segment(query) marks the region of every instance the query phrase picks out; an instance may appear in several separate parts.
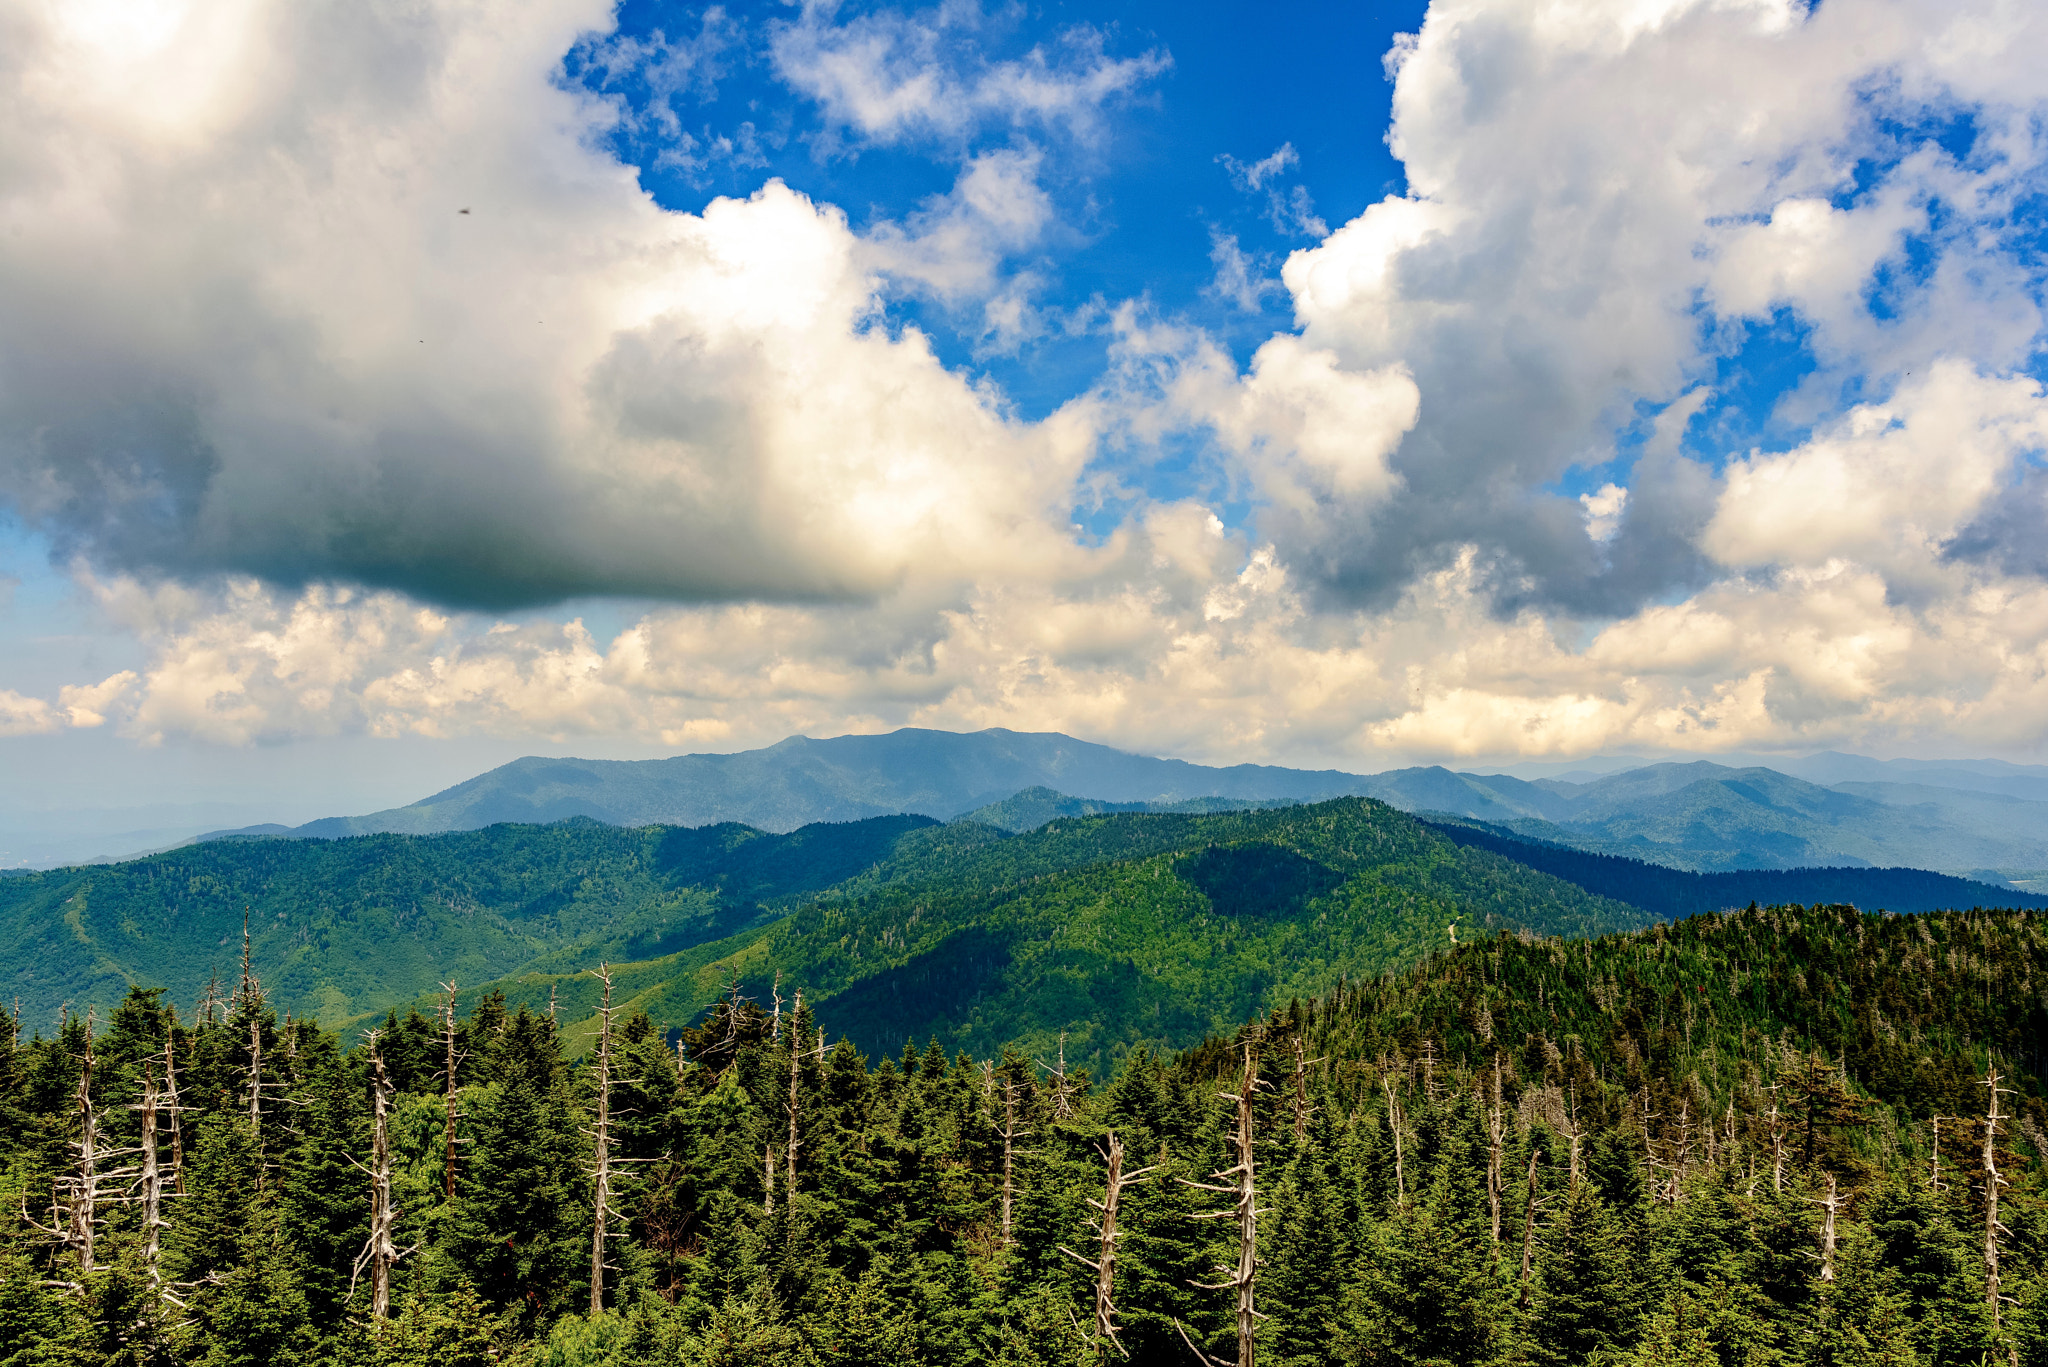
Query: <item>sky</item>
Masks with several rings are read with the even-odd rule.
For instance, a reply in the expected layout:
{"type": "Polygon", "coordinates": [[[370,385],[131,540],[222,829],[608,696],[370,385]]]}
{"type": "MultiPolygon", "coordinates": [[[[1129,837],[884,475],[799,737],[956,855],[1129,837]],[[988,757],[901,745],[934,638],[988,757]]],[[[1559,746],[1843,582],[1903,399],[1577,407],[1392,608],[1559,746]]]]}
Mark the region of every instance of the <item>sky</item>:
{"type": "Polygon", "coordinates": [[[1452,0],[1404,4],[913,4],[217,0],[0,0],[0,776],[0,829],[125,832],[335,814],[407,802],[520,753],[649,756],[906,726],[1054,730],[1153,754],[1354,769],[1749,752],[2048,758],[2048,355],[2048,10],[2019,0],[1452,0]]]}

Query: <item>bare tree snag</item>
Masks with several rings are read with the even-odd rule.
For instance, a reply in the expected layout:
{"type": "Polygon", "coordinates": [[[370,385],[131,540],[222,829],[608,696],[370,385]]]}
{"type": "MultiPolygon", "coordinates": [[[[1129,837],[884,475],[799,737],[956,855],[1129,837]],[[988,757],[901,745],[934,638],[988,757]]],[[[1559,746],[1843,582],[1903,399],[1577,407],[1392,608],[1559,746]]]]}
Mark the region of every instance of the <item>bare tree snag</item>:
{"type": "Polygon", "coordinates": [[[1305,1141],[1308,1123],[1314,1109],[1309,1102],[1306,1083],[1308,1067],[1325,1060],[1306,1058],[1304,1046],[1298,1033],[1291,1039],[1295,1057],[1292,1083],[1293,1139],[1297,1146],[1305,1141]]]}
{"type": "Polygon", "coordinates": [[[1396,1162],[1397,1206],[1404,1209],[1406,1205],[1402,1114],[1390,1072],[1382,1070],[1382,1081],[1388,1103],[1388,1122],[1394,1143],[1396,1162]]]}
{"type": "Polygon", "coordinates": [[[356,1261],[350,1292],[366,1266],[370,1274],[373,1319],[389,1318],[391,1271],[399,1255],[393,1238],[397,1214],[392,1195],[392,1164],[389,1124],[394,1088],[378,1047],[382,1032],[374,1029],[364,1032],[370,1051],[372,1126],[371,1163],[366,1170],[371,1180],[370,1235],[356,1261]]]}
{"type": "Polygon", "coordinates": [[[1937,1193],[1944,1190],[1940,1177],[1940,1117],[1936,1116],[1931,1119],[1933,1147],[1930,1180],[1930,1189],[1937,1193]]]}
{"type": "Polygon", "coordinates": [[[65,1240],[78,1254],[82,1274],[91,1274],[95,1264],[95,1241],[100,1175],[99,1168],[99,1117],[91,1093],[96,1062],[93,1050],[94,1018],[88,1011],[85,1034],[85,1048],[80,1060],[80,1069],[75,1101],[79,1122],[78,1163],[72,1178],[65,1240]]]}
{"type": "Polygon", "coordinates": [[[1537,1169],[1542,1151],[1532,1149],[1527,1174],[1525,1196],[1525,1216],[1519,1276],[1520,1290],[1518,1305],[1526,1309],[1530,1298],[1535,1234],[1536,1213],[1544,1202],[1537,1194],[1537,1169]]]}
{"type": "Polygon", "coordinates": [[[1569,1145],[1569,1183],[1575,1189],[1581,1182],[1583,1130],[1576,1118],[1576,1082],[1568,1092],[1569,1145]]]}
{"type": "MultiPolygon", "coordinates": [[[[1254,1367],[1256,1324],[1262,1316],[1255,1310],[1256,1250],[1256,1196],[1253,1121],[1255,1093],[1266,1086],[1258,1077],[1258,1056],[1255,1042],[1249,1040],[1242,1045],[1243,1066],[1237,1092],[1218,1095],[1235,1103],[1236,1117],[1230,1140],[1238,1162],[1210,1176],[1231,1181],[1229,1186],[1179,1179],[1189,1185],[1234,1196],[1231,1208],[1197,1214],[1197,1219],[1234,1219],[1238,1226],[1238,1255],[1236,1267],[1218,1265],[1226,1280],[1211,1284],[1190,1283],[1201,1289],[1235,1291],[1237,1342],[1236,1367],[1254,1367]]],[[[1215,1364],[1218,1360],[1195,1349],[1205,1362],[1215,1364]]]]}
{"type": "Polygon", "coordinates": [[[158,1160],[158,1125],[160,1097],[152,1064],[145,1064],[142,1100],[137,1109],[141,1116],[139,1197],[142,1206],[144,1245],[143,1258],[152,1289],[160,1291],[162,1284],[160,1267],[161,1233],[165,1223],[162,1214],[163,1183],[158,1160]]]}
{"type": "Polygon", "coordinates": [[[1013,1245],[1014,1171],[1014,1140],[1029,1132],[1018,1128],[1017,1119],[1016,1094],[1020,1084],[1012,1077],[1006,1077],[1003,1084],[1004,1105],[1003,1152],[1003,1179],[1001,1209],[1001,1239],[1005,1248],[1013,1245]]]}
{"type": "Polygon", "coordinates": [[[445,1088],[444,1095],[444,1199],[454,1200],[457,1166],[456,1161],[458,1106],[457,1100],[458,1068],[457,1036],[455,1014],[457,990],[453,980],[440,984],[445,995],[441,1011],[443,1027],[445,1088]]]}
{"type": "Polygon", "coordinates": [[[1780,1112],[1777,1101],[1777,1094],[1782,1084],[1774,1080],[1768,1089],[1772,1095],[1772,1103],[1768,1113],[1768,1121],[1773,1149],[1772,1179],[1774,1192],[1782,1192],[1785,1156],[1784,1145],[1785,1132],[1780,1122],[1780,1112]]]}
{"type": "Polygon", "coordinates": [[[790,1068],[787,1102],[788,1137],[785,1152],[785,1198],[793,1201],[797,1186],[797,1170],[801,1139],[801,1111],[800,1066],[807,1057],[822,1061],[824,1050],[823,1032],[821,1027],[815,1051],[806,1049],[799,1032],[803,1009],[802,993],[800,988],[795,998],[790,1045],[790,1068]]]}
{"type": "Polygon", "coordinates": [[[1117,1313],[1113,1298],[1117,1239],[1121,1237],[1117,1227],[1117,1211],[1122,1188],[1157,1170],[1156,1165],[1128,1172],[1123,1170],[1124,1146],[1114,1130],[1108,1133],[1106,1148],[1098,1148],[1106,1163],[1105,1197],[1100,1203],[1089,1198],[1089,1203],[1098,1213],[1094,1225],[1097,1236],[1097,1257],[1091,1261],[1061,1244],[1060,1250],[1096,1272],[1095,1323],[1093,1338],[1097,1346],[1107,1344],[1122,1356],[1129,1356],[1117,1336],[1115,1318],[1117,1313]]]}
{"type": "Polygon", "coordinates": [[[1502,1109],[1502,1060],[1497,1050],[1493,1072],[1493,1096],[1489,1122],[1489,1141],[1487,1190],[1490,1208],[1492,1241],[1496,1247],[1501,1243],[1504,1145],[1504,1131],[1502,1109]]]}
{"type": "Polygon", "coordinates": [[[1822,1250],[1820,1280],[1824,1282],[1835,1281],[1834,1262],[1837,1241],[1836,1220],[1839,1207],[1836,1176],[1832,1173],[1826,1173],[1826,1197],[1812,1198],[1815,1203],[1821,1205],[1825,1212],[1822,1237],[1822,1250]]]}
{"type": "Polygon", "coordinates": [[[1054,1079],[1052,1096],[1054,1116],[1057,1121],[1064,1122],[1071,1120],[1075,1110],[1074,1102],[1079,1089],[1071,1080],[1065,1063],[1064,1050],[1066,1035],[1064,1031],[1060,1033],[1057,1066],[1046,1065],[1041,1058],[1038,1064],[1054,1079]]]}
{"type": "Polygon", "coordinates": [[[604,1256],[608,1217],[615,1213],[611,1206],[610,1108],[611,1044],[614,1009],[612,1005],[613,978],[607,964],[601,964],[598,970],[589,970],[603,985],[602,1003],[598,1012],[599,1022],[593,1162],[594,1195],[593,1208],[593,1229],[589,1313],[594,1316],[602,1314],[605,1262],[604,1256]]]}
{"type": "Polygon", "coordinates": [[[2001,1079],[1993,1064],[1987,1064],[1987,1075],[1984,1081],[1989,1097],[1983,1157],[1986,1214],[1985,1221],[1985,1260],[1987,1283],[1987,1302],[1993,1318],[1994,1331],[2001,1327],[2001,1282],[1999,1258],[1998,1234],[2007,1230],[1999,1221],[2000,1188],[2009,1184],[2000,1174],[1996,1162],[1996,1139],[2000,1123],[2004,1118],[1999,1111],[1999,1097],[2013,1092],[1998,1085],[2001,1079]]]}
{"type": "Polygon", "coordinates": [[[169,1116],[172,1151],[172,1190],[179,1195],[184,1195],[181,1108],[176,1078],[174,1043],[167,1033],[164,1056],[165,1068],[163,1095],[169,1116]]]}

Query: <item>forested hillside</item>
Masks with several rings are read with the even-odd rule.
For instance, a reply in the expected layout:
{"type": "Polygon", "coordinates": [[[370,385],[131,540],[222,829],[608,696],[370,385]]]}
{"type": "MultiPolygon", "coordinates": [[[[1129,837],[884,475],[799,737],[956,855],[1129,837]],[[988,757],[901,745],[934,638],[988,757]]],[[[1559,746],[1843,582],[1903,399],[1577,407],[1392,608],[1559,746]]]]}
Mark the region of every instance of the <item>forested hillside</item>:
{"type": "MultiPolygon", "coordinates": [[[[655,960],[615,965],[620,999],[664,1026],[692,1022],[737,975],[746,990],[766,1000],[777,978],[804,985],[819,1008],[867,1052],[893,1049],[906,1035],[985,1055],[1007,1044],[1047,1052],[1065,1032],[1070,1056],[1101,1072],[1133,1047],[1183,1048],[1274,1003],[1411,963],[1454,938],[1499,926],[1575,936],[1648,924],[1652,916],[1484,851],[1463,849],[1401,813],[1369,799],[1345,799],[1313,806],[1198,816],[1119,814],[1058,820],[1008,840],[972,822],[932,828],[905,839],[899,856],[798,905],[785,919],[655,960]]],[[[560,956],[530,972],[465,990],[465,1003],[491,991],[538,1011],[555,1002],[571,1048],[581,1052],[594,1031],[595,983],[560,956]]]]}
{"type": "Polygon", "coordinates": [[[1011,1052],[976,1058],[913,1042],[873,1062],[807,1003],[727,999],[673,1049],[645,1017],[620,1009],[582,1062],[568,1062],[551,1018],[499,1001],[345,1040],[276,1014],[253,979],[199,1020],[181,1019],[154,992],[0,1052],[7,1236],[0,1258],[0,1363],[632,1364],[1065,1364],[1252,1359],[1269,1364],[2048,1364],[2048,1210],[2043,1203],[2048,926],[2024,912],[1882,917],[1839,908],[1771,906],[1583,942],[1499,932],[1261,1019],[1174,1057],[1138,1050],[1112,1074],[1091,1077],[1011,1052]]]}
{"type": "Polygon", "coordinates": [[[1019,837],[975,821],[942,826],[921,817],[886,817],[770,835],[744,826],[620,829],[585,820],[442,835],[213,842],[138,861],[0,879],[0,962],[32,1026],[50,1027],[60,1007],[110,1009],[130,984],[166,987],[168,1000],[191,1006],[235,961],[246,914],[256,967],[280,1012],[340,1023],[458,982],[472,999],[493,983],[537,1008],[559,990],[570,1021],[587,1019],[592,1003],[580,971],[603,960],[626,964],[621,980],[662,1025],[687,1024],[735,969],[764,991],[779,970],[826,993],[868,992],[869,1006],[843,1003],[849,1030],[865,1043],[939,1030],[974,1045],[1121,1015],[1112,1039],[1186,1043],[1242,1019],[1274,993],[1318,993],[1339,977],[1401,965],[1446,942],[1456,920],[1583,934],[1644,923],[1648,915],[1484,852],[1465,851],[1383,804],[1353,799],[1312,807],[1207,815],[1128,814],[1061,820],[1019,837]]]}
{"type": "Polygon", "coordinates": [[[1847,867],[1745,870],[1703,873],[1519,837],[1492,825],[1431,820],[1431,828],[1457,843],[1497,853],[1605,896],[1655,911],[1666,920],[1758,902],[1849,904],[1875,910],[1906,912],[1990,906],[2048,909],[2048,897],[1920,869],[1847,867]]]}
{"type": "Polygon", "coordinates": [[[164,987],[171,1001],[194,1003],[221,972],[232,978],[246,923],[258,966],[280,1011],[338,1021],[409,998],[445,980],[476,981],[509,973],[549,953],[574,948],[617,959],[660,955],[770,918],[780,907],[891,859],[904,837],[936,825],[923,817],[885,817],[772,836],[745,826],[621,829],[581,819],[544,827],[508,825],[432,837],[385,835],[343,840],[233,840],[190,846],[127,863],[59,869],[0,880],[0,979],[31,1022],[53,1021],[60,1005],[111,1007],[132,983],[164,987]]]}

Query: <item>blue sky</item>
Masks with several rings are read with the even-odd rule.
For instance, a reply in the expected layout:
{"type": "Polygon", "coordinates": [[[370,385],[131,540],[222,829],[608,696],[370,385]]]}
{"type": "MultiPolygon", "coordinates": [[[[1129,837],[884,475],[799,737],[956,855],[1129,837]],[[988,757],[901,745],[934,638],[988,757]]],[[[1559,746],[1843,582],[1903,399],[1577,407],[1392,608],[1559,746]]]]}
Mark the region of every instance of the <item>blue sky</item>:
{"type": "Polygon", "coordinates": [[[0,156],[24,169],[0,195],[0,526],[0,753],[19,777],[0,835],[112,792],[137,829],[197,802],[294,818],[407,800],[517,753],[657,754],[903,725],[1055,729],[1161,754],[1353,767],[1775,751],[2038,757],[2048,736],[2043,364],[2048,101],[2041,16],[1991,5],[1442,0],[1432,5],[684,5],[527,0],[492,16],[431,2],[402,24],[381,13],[170,0],[24,18],[0,156]]]}

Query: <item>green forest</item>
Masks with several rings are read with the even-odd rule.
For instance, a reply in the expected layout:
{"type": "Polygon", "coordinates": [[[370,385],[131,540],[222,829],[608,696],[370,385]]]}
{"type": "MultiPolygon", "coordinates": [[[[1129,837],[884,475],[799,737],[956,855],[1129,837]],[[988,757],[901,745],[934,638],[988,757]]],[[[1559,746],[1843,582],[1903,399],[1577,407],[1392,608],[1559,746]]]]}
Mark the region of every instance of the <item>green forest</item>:
{"type": "MultiPolygon", "coordinates": [[[[955,1051],[929,1038],[867,1056],[794,974],[763,989],[739,979],[685,1028],[663,1029],[594,974],[594,1035],[571,1051],[555,1015],[490,992],[338,1033],[275,1008],[252,962],[190,1013],[153,987],[7,1044],[0,1061],[7,1237],[0,1258],[0,1362],[15,1364],[1081,1364],[2048,1364],[2048,1216],[2040,1172],[2048,1121],[2048,925],[2027,911],[1885,916],[1842,907],[1754,907],[1581,939],[1472,929],[1404,969],[1348,978],[1172,1053],[1139,1044],[1093,1074],[1057,1051],[955,1051]]],[[[1270,873],[1281,893],[1316,901],[1318,874],[1283,862],[1270,873]]]]}

